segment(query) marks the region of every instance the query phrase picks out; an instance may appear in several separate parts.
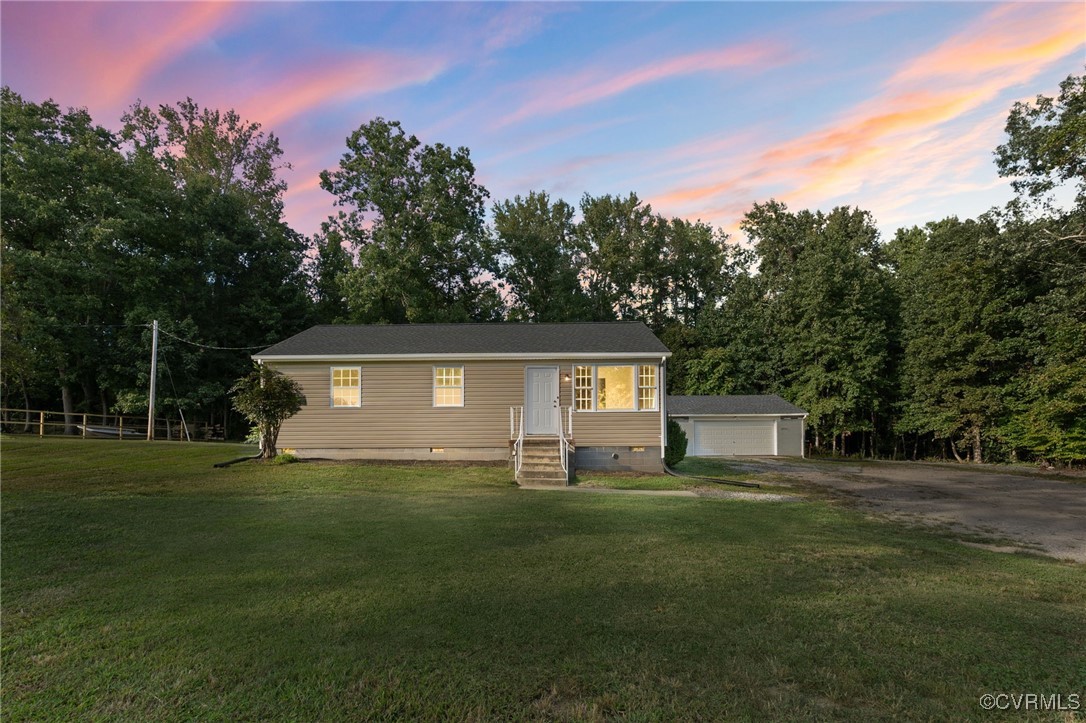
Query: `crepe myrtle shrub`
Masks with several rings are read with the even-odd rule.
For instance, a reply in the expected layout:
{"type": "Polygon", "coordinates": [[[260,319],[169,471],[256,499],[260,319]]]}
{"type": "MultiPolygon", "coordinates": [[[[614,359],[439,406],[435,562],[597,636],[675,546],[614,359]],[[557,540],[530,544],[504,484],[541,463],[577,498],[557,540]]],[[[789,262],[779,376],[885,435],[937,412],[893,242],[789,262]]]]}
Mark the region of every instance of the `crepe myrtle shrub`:
{"type": "Polygon", "coordinates": [[[683,460],[686,456],[688,440],[684,431],[680,425],[675,420],[668,420],[667,427],[667,444],[665,448],[664,458],[665,464],[669,467],[673,467],[683,460]]]}
{"type": "Polygon", "coordinates": [[[254,364],[252,371],[237,381],[231,389],[234,408],[254,424],[260,435],[261,455],[262,459],[273,459],[277,456],[276,443],[282,423],[298,412],[305,403],[305,398],[297,382],[275,370],[260,364],[254,364]]]}

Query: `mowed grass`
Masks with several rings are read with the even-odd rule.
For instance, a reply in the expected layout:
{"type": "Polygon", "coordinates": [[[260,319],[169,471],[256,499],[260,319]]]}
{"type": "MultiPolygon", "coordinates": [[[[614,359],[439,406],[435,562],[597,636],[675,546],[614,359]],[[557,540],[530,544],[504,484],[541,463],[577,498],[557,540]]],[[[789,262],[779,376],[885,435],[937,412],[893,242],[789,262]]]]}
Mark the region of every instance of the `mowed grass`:
{"type": "Polygon", "coordinates": [[[971,549],[936,534],[889,524],[822,501],[777,504],[715,499],[578,494],[518,490],[504,468],[308,463],[278,466],[249,462],[218,470],[210,465],[246,452],[233,446],[5,437],[2,441],[3,713],[5,720],[132,719],[440,720],[991,719],[977,702],[985,692],[1081,693],[1086,676],[1086,566],[971,549]]]}

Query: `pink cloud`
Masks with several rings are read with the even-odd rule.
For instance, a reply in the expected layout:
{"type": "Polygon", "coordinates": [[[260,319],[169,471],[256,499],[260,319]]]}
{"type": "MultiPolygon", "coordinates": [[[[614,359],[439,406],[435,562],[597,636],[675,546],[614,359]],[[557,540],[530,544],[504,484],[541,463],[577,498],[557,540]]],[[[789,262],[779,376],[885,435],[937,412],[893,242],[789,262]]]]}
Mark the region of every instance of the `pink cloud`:
{"type": "Polygon", "coordinates": [[[569,77],[544,82],[532,90],[532,98],[513,112],[500,119],[496,125],[501,127],[541,115],[552,115],[621,94],[640,86],[675,77],[742,67],[764,68],[783,63],[788,53],[777,45],[763,41],[757,41],[715,50],[685,54],[617,73],[607,69],[594,68],[569,77]]]}
{"type": "Polygon", "coordinates": [[[324,105],[382,93],[400,88],[426,83],[446,69],[446,62],[438,58],[409,56],[386,53],[368,53],[349,57],[321,58],[294,68],[269,85],[263,86],[243,100],[240,105],[250,117],[259,118],[265,128],[283,124],[298,116],[324,105]]]}
{"type": "Polygon", "coordinates": [[[118,109],[135,99],[143,82],[179,56],[213,36],[237,17],[239,6],[226,3],[122,3],[114,4],[80,3],[30,3],[4,6],[5,44],[12,43],[21,66],[14,74],[49,78],[51,91],[59,100],[118,109]],[[69,32],[73,26],[82,30],[77,35],[69,32]]]}
{"type": "Polygon", "coordinates": [[[727,175],[707,174],[700,182],[673,188],[651,198],[659,206],[711,214],[735,205],[731,200],[743,189],[757,188],[759,198],[775,197],[794,203],[816,205],[827,200],[863,193],[868,200],[891,211],[934,187],[973,189],[992,186],[963,180],[996,144],[1009,103],[992,104],[1012,89],[1035,78],[1042,71],[1086,45],[1082,31],[1084,12],[1080,5],[999,6],[932,50],[913,58],[885,82],[880,94],[851,108],[829,124],[784,142],[762,139],[763,150],[734,153],[715,160],[727,175]]]}

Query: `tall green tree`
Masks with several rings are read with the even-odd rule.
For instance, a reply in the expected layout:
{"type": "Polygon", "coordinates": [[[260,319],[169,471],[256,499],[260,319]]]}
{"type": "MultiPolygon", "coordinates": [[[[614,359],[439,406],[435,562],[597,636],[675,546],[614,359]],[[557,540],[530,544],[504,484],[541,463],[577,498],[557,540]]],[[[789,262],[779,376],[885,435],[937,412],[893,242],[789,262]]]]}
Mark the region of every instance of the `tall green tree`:
{"type": "Polygon", "coordinates": [[[546,193],[532,191],[524,198],[519,196],[496,204],[493,209],[495,242],[498,256],[498,274],[505,286],[510,319],[547,322],[590,320],[591,316],[588,297],[581,283],[587,256],[578,241],[574,219],[574,208],[560,199],[553,202],[546,193]]]}
{"type": "Polygon", "coordinates": [[[1010,111],[1006,126],[1007,141],[995,151],[1000,175],[1010,177],[1018,198],[1007,207],[1003,220],[1011,254],[1017,263],[1016,281],[1029,300],[1019,309],[1027,355],[1007,390],[1009,408],[1001,431],[1014,451],[1052,461],[1073,462],[1086,460],[1086,282],[1086,156],[1086,75],[1068,76],[1060,85],[1058,97],[1039,96],[1032,102],[1017,102],[1010,111]],[[1070,206],[1060,206],[1058,192],[1070,188],[1075,194],[1070,206]]]}
{"type": "MultiPolygon", "coordinates": [[[[848,437],[860,431],[868,441],[880,426],[879,417],[886,412],[884,401],[888,388],[890,319],[892,315],[888,276],[874,223],[868,212],[839,206],[828,214],[806,211],[791,213],[783,203],[755,204],[741,225],[753,243],[759,260],[759,293],[764,302],[762,324],[777,347],[779,389],[788,399],[808,410],[816,444],[829,440],[831,449],[845,448],[848,437]]],[[[872,451],[875,442],[867,441],[864,451],[872,451]]]]}
{"type": "Polygon", "coordinates": [[[344,284],[348,273],[354,268],[350,253],[344,246],[344,242],[339,231],[325,223],[321,231],[313,240],[316,256],[309,269],[311,275],[310,282],[314,303],[314,318],[317,322],[326,324],[341,323],[347,319],[347,305],[344,284]]]}
{"type": "Polygon", "coordinates": [[[641,297],[645,252],[652,216],[651,208],[632,193],[625,197],[607,195],[596,197],[585,194],[580,203],[582,219],[578,227],[579,240],[588,257],[584,283],[591,302],[592,315],[595,320],[637,320],[642,318],[641,297]]]}
{"type": "MultiPolygon", "coordinates": [[[[311,306],[302,265],[307,241],[284,222],[282,198],[286,185],[279,175],[287,166],[277,136],[263,132],[259,123],[243,120],[236,112],[202,108],[191,99],[152,109],[137,102],[125,115],[122,135],[131,164],[152,169],[170,180],[176,206],[162,232],[153,236],[158,246],[141,255],[140,261],[158,272],[147,277],[169,279],[157,289],[147,289],[133,317],[167,319],[164,330],[189,328],[202,346],[188,348],[197,358],[183,363],[180,384],[189,390],[183,395],[193,405],[217,407],[224,416],[230,411],[227,394],[233,381],[248,367],[246,348],[270,344],[303,328],[310,322],[311,306]]],[[[144,390],[140,385],[124,395],[128,405],[137,407],[144,390]]]]}
{"type": "Polygon", "coordinates": [[[336,196],[336,203],[343,210],[328,223],[358,250],[358,266],[346,274],[343,283],[350,319],[355,322],[387,323],[486,320],[501,317],[501,301],[488,276],[497,267],[485,233],[484,214],[488,192],[476,179],[468,148],[453,149],[442,144],[424,145],[413,135],[407,135],[398,122],[376,118],[355,131],[347,138],[347,149],[337,169],[321,172],[321,187],[336,196]]]}
{"type": "Polygon", "coordinates": [[[4,348],[2,379],[6,398],[16,394],[49,409],[59,400],[70,421],[74,412],[142,411],[146,404],[150,350],[149,323],[155,318],[161,322],[159,389],[163,404],[207,411],[213,405],[224,415],[229,406],[225,393],[248,361],[243,347],[269,344],[305,325],[310,306],[300,268],[305,243],[280,218],[282,185],[276,178],[278,146],[247,123],[243,133],[234,115],[200,110],[190,101],[157,112],[135,105],[120,136],[94,124],[86,110],[62,111],[55,102],[29,103],[6,87],[3,92],[0,192],[3,204],[4,348]]]}
{"type": "Polygon", "coordinates": [[[1019,316],[1016,309],[1022,301],[997,224],[990,217],[975,221],[952,218],[928,224],[925,229],[899,232],[890,249],[897,266],[895,281],[901,301],[902,349],[902,428],[932,434],[936,440],[947,440],[955,457],[969,453],[975,462],[985,461],[987,448],[997,440],[997,425],[1005,410],[1005,389],[1018,367],[1021,349],[1019,316]]]}
{"type": "Polygon", "coordinates": [[[1080,76],[1070,75],[1060,84],[1060,94],[1055,97],[1040,95],[1032,102],[1016,102],[1010,111],[1005,128],[1008,140],[995,150],[999,175],[1012,178],[1012,187],[1021,197],[1045,201],[1055,189],[1070,184],[1074,186],[1077,207],[1086,204],[1086,74],[1080,76]]]}
{"type": "Polygon", "coordinates": [[[25,394],[34,385],[58,391],[70,430],[79,392],[90,398],[97,397],[97,382],[108,360],[107,325],[123,323],[134,270],[130,262],[141,187],[117,148],[117,139],[107,130],[94,124],[86,110],[62,110],[55,102],[32,103],[5,87],[2,92],[0,163],[4,280],[3,331],[5,385],[18,385],[25,394]]]}

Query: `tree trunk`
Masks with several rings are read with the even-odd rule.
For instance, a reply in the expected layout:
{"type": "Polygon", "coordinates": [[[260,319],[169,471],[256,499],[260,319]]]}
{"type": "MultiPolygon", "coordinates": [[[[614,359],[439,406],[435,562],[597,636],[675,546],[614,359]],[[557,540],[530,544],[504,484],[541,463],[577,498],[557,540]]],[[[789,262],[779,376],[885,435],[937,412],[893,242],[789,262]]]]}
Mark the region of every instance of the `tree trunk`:
{"type": "Polygon", "coordinates": [[[26,387],[25,382],[21,382],[21,384],[24,402],[24,408],[25,412],[24,421],[23,433],[29,433],[30,429],[30,406],[27,388],[26,387]]]}
{"type": "Polygon", "coordinates": [[[956,460],[960,463],[964,462],[963,458],[960,456],[955,443],[953,439],[950,439],[950,447],[956,460]]]}
{"type": "Polygon", "coordinates": [[[877,419],[876,415],[872,413],[871,418],[872,426],[870,434],[869,443],[872,458],[876,457],[878,453],[877,419]]]}
{"type": "Polygon", "coordinates": [[[61,386],[62,398],[62,402],[64,417],[64,435],[75,435],[73,407],[73,401],[70,387],[66,384],[61,386]]]}
{"type": "Polygon", "coordinates": [[[274,459],[277,455],[277,439],[279,431],[279,427],[269,427],[261,431],[261,451],[263,459],[274,459]]]}
{"type": "Polygon", "coordinates": [[[973,460],[975,464],[983,464],[981,430],[979,425],[973,428],[973,460]]]}

